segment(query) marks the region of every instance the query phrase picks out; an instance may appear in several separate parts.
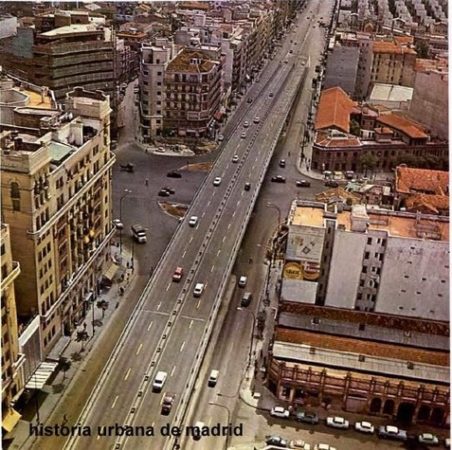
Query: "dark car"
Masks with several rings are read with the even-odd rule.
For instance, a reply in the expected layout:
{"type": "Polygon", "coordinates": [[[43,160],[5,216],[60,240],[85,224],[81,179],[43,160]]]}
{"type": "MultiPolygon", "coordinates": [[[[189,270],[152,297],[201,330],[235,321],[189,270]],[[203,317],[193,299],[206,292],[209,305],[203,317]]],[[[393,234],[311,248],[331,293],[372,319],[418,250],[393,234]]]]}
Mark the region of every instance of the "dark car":
{"type": "Polygon", "coordinates": [[[299,187],[310,187],[311,185],[311,183],[309,181],[305,180],[299,180],[297,181],[296,182],[296,186],[299,187]]]}
{"type": "Polygon", "coordinates": [[[265,441],[267,445],[271,445],[271,446],[283,448],[287,448],[288,442],[288,441],[278,436],[266,436],[266,441],[265,441]]]}
{"type": "Polygon", "coordinates": [[[286,181],[286,178],[280,175],[276,175],[278,176],[273,176],[271,179],[272,182],[283,183],[287,182],[286,181]]]}
{"type": "Polygon", "coordinates": [[[279,162],[279,167],[284,168],[286,167],[286,161],[283,159],[282,158],[279,162]]]}
{"type": "Polygon", "coordinates": [[[120,164],[120,166],[121,170],[129,172],[134,172],[134,164],[130,163],[126,163],[128,164],[120,164]]]}
{"type": "Polygon", "coordinates": [[[253,99],[252,98],[248,98],[247,101],[247,103],[252,103],[253,101],[253,99]]]}
{"type": "Polygon", "coordinates": [[[325,182],[325,186],[330,187],[338,187],[339,185],[339,183],[337,181],[333,180],[328,180],[325,182]]]}
{"type": "Polygon", "coordinates": [[[161,414],[164,415],[169,415],[171,411],[171,409],[175,399],[175,395],[173,394],[165,393],[165,394],[162,401],[161,414]]]}
{"type": "Polygon", "coordinates": [[[175,194],[175,190],[173,188],[167,187],[166,186],[162,188],[162,190],[166,190],[169,194],[175,194]]]}
{"type": "Polygon", "coordinates": [[[274,96],[273,92],[270,92],[269,95],[270,99],[271,98],[274,96]]]}
{"type": "Polygon", "coordinates": [[[249,191],[251,187],[251,184],[247,182],[246,184],[245,182],[244,189],[245,191],[249,191]]]}
{"type": "Polygon", "coordinates": [[[158,193],[158,196],[165,197],[166,197],[170,196],[170,192],[167,190],[162,188],[158,193]]]}
{"type": "Polygon", "coordinates": [[[178,172],[173,170],[174,171],[171,171],[167,173],[167,177],[174,178],[181,178],[182,176],[182,174],[178,172]]]}
{"type": "Polygon", "coordinates": [[[312,424],[314,425],[319,423],[319,419],[316,413],[312,412],[302,411],[298,411],[295,416],[295,420],[300,422],[312,424]]]}

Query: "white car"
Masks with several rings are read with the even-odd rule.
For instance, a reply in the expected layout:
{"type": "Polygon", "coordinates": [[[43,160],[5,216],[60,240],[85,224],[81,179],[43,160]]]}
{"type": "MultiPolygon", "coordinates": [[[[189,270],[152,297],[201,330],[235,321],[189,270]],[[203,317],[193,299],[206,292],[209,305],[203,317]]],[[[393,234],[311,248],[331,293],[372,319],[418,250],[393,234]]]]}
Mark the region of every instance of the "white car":
{"type": "Polygon", "coordinates": [[[246,132],[243,132],[241,135],[242,140],[243,139],[246,138],[246,132]]]}
{"type": "Polygon", "coordinates": [[[232,163],[238,163],[239,159],[239,157],[236,153],[236,155],[234,155],[232,159],[232,163]]]}
{"type": "Polygon", "coordinates": [[[198,224],[198,217],[196,216],[191,216],[189,220],[189,226],[194,227],[198,224]]]}
{"type": "Polygon", "coordinates": [[[114,219],[113,221],[113,225],[117,228],[115,229],[121,230],[125,227],[124,226],[122,222],[121,223],[120,219],[114,219]]]}
{"type": "Polygon", "coordinates": [[[293,449],[310,450],[311,450],[311,445],[307,443],[303,440],[291,440],[289,444],[289,448],[293,449]]]}
{"type": "Polygon", "coordinates": [[[213,182],[214,187],[215,186],[219,186],[220,185],[222,180],[221,177],[216,177],[213,182]]]}
{"type": "Polygon", "coordinates": [[[374,426],[369,422],[365,421],[360,421],[362,422],[356,422],[355,425],[355,430],[364,433],[369,434],[373,434],[375,430],[374,426]]]}
{"type": "Polygon", "coordinates": [[[224,136],[221,134],[219,135],[218,136],[218,141],[220,142],[224,140],[224,136]]]}
{"type": "Polygon", "coordinates": [[[241,287],[245,287],[247,283],[247,277],[245,276],[240,276],[238,283],[238,286],[241,287]]]}
{"type": "Polygon", "coordinates": [[[320,443],[315,445],[314,450],[336,450],[336,448],[329,445],[329,444],[320,443]]]}
{"type": "Polygon", "coordinates": [[[270,414],[270,415],[274,417],[285,418],[289,418],[290,414],[290,412],[286,409],[283,407],[279,406],[275,406],[271,409],[270,414]]]}
{"type": "Polygon", "coordinates": [[[439,445],[439,440],[437,436],[431,433],[423,433],[419,435],[418,438],[419,443],[423,444],[430,445],[434,446],[439,445]]]}
{"type": "Polygon", "coordinates": [[[205,287],[203,283],[197,283],[195,286],[193,293],[194,297],[199,297],[201,296],[203,292],[205,287]]]}
{"type": "Polygon", "coordinates": [[[336,416],[332,417],[327,417],[326,421],[326,425],[330,427],[341,429],[348,429],[349,427],[349,421],[348,421],[342,417],[336,416]]]}
{"type": "Polygon", "coordinates": [[[247,121],[246,120],[243,124],[244,129],[245,128],[248,128],[249,126],[249,122],[247,121]]]}

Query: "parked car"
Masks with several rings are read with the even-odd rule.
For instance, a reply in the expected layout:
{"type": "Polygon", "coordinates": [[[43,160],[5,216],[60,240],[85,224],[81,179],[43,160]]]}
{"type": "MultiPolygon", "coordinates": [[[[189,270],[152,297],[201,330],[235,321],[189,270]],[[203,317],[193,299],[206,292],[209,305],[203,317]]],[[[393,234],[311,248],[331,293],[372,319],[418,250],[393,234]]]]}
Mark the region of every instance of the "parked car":
{"type": "Polygon", "coordinates": [[[122,230],[124,227],[123,223],[119,220],[121,219],[115,219],[112,221],[113,225],[117,228],[115,229],[122,230]]]}
{"type": "Polygon", "coordinates": [[[182,279],[183,275],[183,268],[179,267],[176,267],[175,271],[172,277],[172,280],[176,282],[178,282],[182,279]]]}
{"type": "Polygon", "coordinates": [[[219,186],[220,185],[222,180],[221,177],[216,177],[213,182],[214,187],[215,186],[219,186]]]}
{"type": "Polygon", "coordinates": [[[245,128],[248,128],[249,126],[249,122],[247,121],[246,120],[243,124],[244,129],[245,128]]]}
{"type": "Polygon", "coordinates": [[[169,415],[175,399],[175,394],[165,393],[162,400],[161,413],[163,415],[169,415]]]}
{"type": "Polygon", "coordinates": [[[170,192],[167,190],[163,188],[159,190],[158,195],[159,196],[164,197],[166,197],[170,196],[170,192]]]}
{"type": "Polygon", "coordinates": [[[280,175],[276,175],[278,176],[273,176],[271,179],[272,182],[283,183],[287,182],[286,181],[285,177],[284,177],[280,175]]]}
{"type": "Polygon", "coordinates": [[[247,183],[245,183],[244,187],[245,191],[249,191],[251,187],[251,185],[248,181],[247,183]]]}
{"type": "Polygon", "coordinates": [[[175,194],[175,190],[172,188],[165,186],[161,189],[164,190],[165,190],[170,194],[175,194]]]}
{"type": "Polygon", "coordinates": [[[339,429],[348,429],[349,427],[349,421],[342,417],[338,416],[334,416],[330,417],[327,417],[326,422],[327,426],[339,429]]]}
{"type": "Polygon", "coordinates": [[[244,133],[241,133],[241,138],[244,139],[246,138],[246,132],[242,132],[244,133]]]}
{"type": "Polygon", "coordinates": [[[319,443],[314,446],[314,450],[336,450],[336,448],[329,445],[330,444],[319,443]]]}
{"type": "Polygon", "coordinates": [[[406,441],[408,439],[406,430],[402,430],[395,426],[390,425],[386,425],[384,426],[380,426],[378,430],[378,437],[382,438],[398,440],[402,441],[406,441]]]}
{"type": "Polygon", "coordinates": [[[355,174],[354,171],[345,171],[344,174],[345,178],[350,180],[354,178],[355,178],[355,174]]]}
{"type": "Polygon", "coordinates": [[[299,187],[310,187],[311,185],[311,183],[309,181],[305,180],[299,180],[297,181],[296,182],[296,186],[299,187]]]}
{"type": "Polygon", "coordinates": [[[295,416],[295,420],[300,422],[312,424],[314,425],[319,423],[319,419],[317,414],[313,412],[303,411],[298,411],[295,416]]]}
{"type": "Polygon", "coordinates": [[[265,441],[267,445],[271,445],[277,447],[283,448],[287,448],[288,442],[288,441],[279,436],[266,436],[266,440],[265,441]]]}
{"type": "Polygon", "coordinates": [[[450,448],[450,438],[446,438],[444,442],[444,444],[446,448],[450,448]]]}
{"type": "Polygon", "coordinates": [[[290,413],[288,410],[281,406],[275,406],[271,409],[270,414],[271,416],[281,418],[285,418],[283,419],[289,418],[290,414],[290,413]]]}
{"type": "Polygon", "coordinates": [[[247,100],[247,104],[248,102],[249,104],[253,102],[253,99],[252,98],[248,98],[247,100]]]}
{"type": "Polygon", "coordinates": [[[286,161],[283,159],[282,158],[279,162],[279,167],[284,168],[286,167],[286,161]]]}
{"type": "Polygon", "coordinates": [[[328,180],[324,182],[325,186],[330,187],[331,187],[335,188],[339,186],[339,183],[337,181],[333,180],[328,180]]]}
{"type": "Polygon", "coordinates": [[[129,172],[134,172],[134,164],[130,163],[126,163],[128,164],[120,164],[120,166],[121,170],[129,172]]]}
{"type": "Polygon", "coordinates": [[[241,287],[245,287],[247,283],[247,277],[245,276],[240,276],[238,283],[238,286],[241,287]]]}
{"type": "Polygon", "coordinates": [[[234,155],[232,159],[232,163],[238,163],[239,159],[239,157],[236,153],[236,155],[234,155]]]}
{"type": "Polygon", "coordinates": [[[181,178],[182,176],[182,174],[181,173],[174,170],[172,171],[171,171],[167,173],[167,177],[174,178],[181,178]]]}
{"type": "Polygon", "coordinates": [[[218,141],[221,142],[224,140],[224,136],[221,134],[219,135],[218,136],[218,141]]]}
{"type": "Polygon", "coordinates": [[[291,440],[289,444],[289,448],[293,449],[310,450],[311,450],[311,445],[307,443],[303,440],[291,440]]]}
{"type": "Polygon", "coordinates": [[[425,444],[431,446],[438,446],[439,444],[439,440],[437,436],[431,433],[423,433],[418,436],[418,442],[422,444],[425,444]]]}
{"type": "Polygon", "coordinates": [[[369,434],[373,434],[375,430],[375,428],[370,422],[364,421],[360,421],[362,422],[356,422],[355,425],[355,430],[364,433],[369,434]]]}
{"type": "Polygon", "coordinates": [[[255,124],[259,124],[260,122],[260,118],[257,116],[256,116],[253,121],[255,124]]]}

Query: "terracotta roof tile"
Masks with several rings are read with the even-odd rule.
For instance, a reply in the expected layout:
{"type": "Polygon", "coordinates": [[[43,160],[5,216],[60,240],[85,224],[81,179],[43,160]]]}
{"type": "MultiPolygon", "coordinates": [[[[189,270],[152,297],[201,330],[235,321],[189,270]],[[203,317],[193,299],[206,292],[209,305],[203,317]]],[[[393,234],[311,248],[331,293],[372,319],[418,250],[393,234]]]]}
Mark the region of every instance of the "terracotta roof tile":
{"type": "Polygon", "coordinates": [[[346,93],[339,87],[332,87],[321,92],[315,123],[315,129],[318,130],[328,128],[335,128],[348,133],[349,131],[350,114],[356,105],[346,93]]]}
{"type": "Polygon", "coordinates": [[[194,51],[192,50],[185,49],[181,52],[168,64],[167,71],[168,72],[204,73],[209,72],[213,68],[217,61],[212,60],[207,53],[199,50],[194,51]],[[191,64],[191,59],[197,59],[201,60],[201,64],[191,64]]]}
{"type": "Polygon", "coordinates": [[[446,195],[437,195],[419,194],[415,194],[405,199],[405,205],[408,211],[418,211],[422,212],[424,211],[436,214],[449,209],[449,197],[446,195]]]}
{"type": "Polygon", "coordinates": [[[377,121],[382,124],[397,130],[405,134],[411,138],[428,138],[428,135],[424,131],[419,124],[403,116],[393,113],[383,114],[378,117],[377,121]]]}
{"type": "Polygon", "coordinates": [[[397,45],[396,43],[384,41],[374,41],[373,46],[373,53],[379,53],[402,54],[412,54],[416,55],[416,51],[413,49],[406,46],[401,45],[397,45]]]}
{"type": "Polygon", "coordinates": [[[448,193],[449,179],[449,173],[445,171],[411,168],[403,166],[398,166],[396,170],[396,191],[399,193],[419,193],[441,195],[443,196],[448,193]]]}

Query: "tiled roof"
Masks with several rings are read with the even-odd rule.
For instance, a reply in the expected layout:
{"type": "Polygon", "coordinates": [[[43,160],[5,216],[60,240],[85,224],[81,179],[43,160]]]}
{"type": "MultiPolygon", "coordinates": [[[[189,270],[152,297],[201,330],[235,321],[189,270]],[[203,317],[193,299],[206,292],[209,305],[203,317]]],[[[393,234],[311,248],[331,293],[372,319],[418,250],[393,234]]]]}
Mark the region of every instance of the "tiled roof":
{"type": "Polygon", "coordinates": [[[321,92],[315,123],[315,129],[318,130],[328,128],[336,128],[348,133],[349,131],[350,114],[356,105],[341,87],[332,87],[321,92]]]}
{"type": "Polygon", "coordinates": [[[182,72],[191,73],[210,72],[216,63],[216,61],[212,60],[207,53],[199,50],[191,50],[185,49],[180,53],[169,63],[167,68],[167,72],[182,72]],[[191,59],[196,59],[201,60],[201,64],[191,64],[191,59]]]}
{"type": "Polygon", "coordinates": [[[335,137],[329,136],[323,133],[318,133],[315,143],[320,146],[337,148],[338,147],[358,147],[362,145],[360,139],[354,136],[340,137],[335,137]]]}
{"type": "Polygon", "coordinates": [[[396,191],[400,193],[422,193],[439,195],[444,196],[448,192],[449,178],[449,173],[445,171],[411,168],[402,166],[398,166],[396,170],[396,191]]]}
{"type": "Polygon", "coordinates": [[[438,214],[449,209],[449,197],[446,195],[437,195],[419,194],[415,194],[405,199],[405,205],[408,211],[412,212],[417,211],[424,212],[432,214],[438,214]]]}
{"type": "Polygon", "coordinates": [[[379,53],[402,54],[412,54],[417,55],[415,50],[405,46],[399,45],[395,43],[386,41],[374,41],[373,46],[373,53],[379,53]]]}
{"type": "Polygon", "coordinates": [[[410,137],[411,138],[428,138],[428,135],[424,131],[419,124],[403,116],[393,113],[383,114],[378,117],[377,121],[384,125],[397,130],[410,137]]]}
{"type": "Polygon", "coordinates": [[[437,71],[448,73],[448,63],[447,59],[443,58],[431,59],[425,59],[417,58],[416,61],[415,70],[420,72],[437,71]]]}

